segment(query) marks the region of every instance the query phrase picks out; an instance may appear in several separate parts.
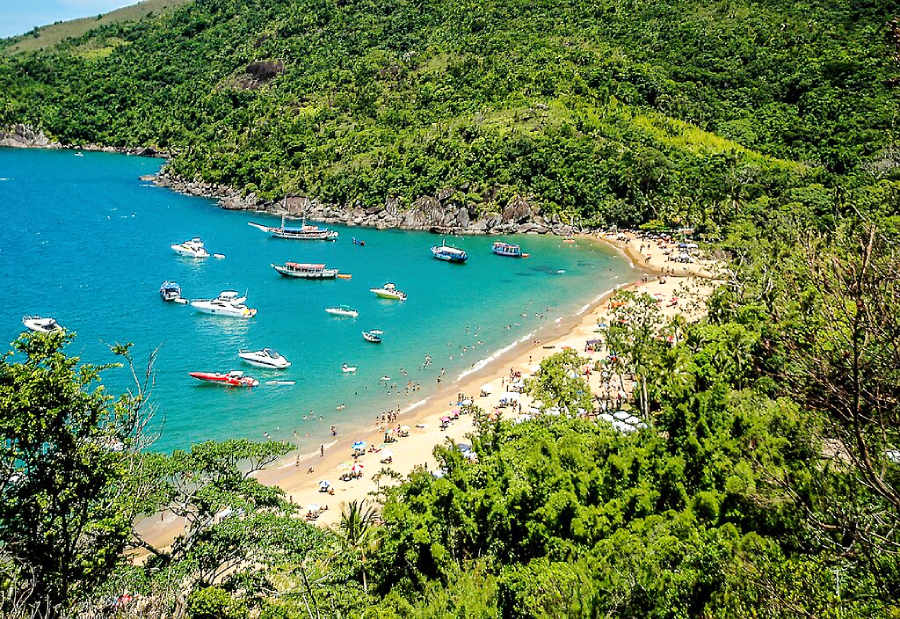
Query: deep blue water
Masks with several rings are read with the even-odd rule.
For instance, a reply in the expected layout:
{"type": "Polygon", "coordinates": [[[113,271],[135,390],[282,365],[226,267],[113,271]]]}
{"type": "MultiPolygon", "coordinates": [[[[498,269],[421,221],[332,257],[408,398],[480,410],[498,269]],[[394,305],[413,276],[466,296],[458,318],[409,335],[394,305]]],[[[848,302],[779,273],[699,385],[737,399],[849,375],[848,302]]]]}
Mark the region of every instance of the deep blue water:
{"type": "MultiPolygon", "coordinates": [[[[251,220],[275,226],[280,220],[257,213],[229,212],[216,208],[210,200],[180,195],[138,180],[161,167],[161,160],[109,154],[0,148],[0,283],[0,336],[9,343],[22,331],[21,317],[30,314],[51,316],[78,336],[68,352],[94,364],[115,361],[107,345],[131,341],[139,364],[145,364],[151,350],[158,348],[153,402],[162,434],[155,447],[166,451],[203,440],[236,437],[290,439],[306,450],[326,440],[332,423],[344,434],[370,422],[381,411],[407,406],[435,392],[441,368],[445,368],[444,386],[494,352],[547,326],[630,276],[632,267],[610,249],[589,243],[565,244],[562,239],[530,235],[503,239],[521,244],[532,257],[522,260],[494,256],[489,249],[495,238],[472,236],[447,240],[469,252],[469,262],[460,266],[432,259],[429,248],[442,239],[429,233],[340,227],[338,242],[278,240],[246,224],[251,220]],[[247,293],[258,317],[247,321],[198,314],[191,307],[161,302],[157,289],[166,278],[179,282],[186,298],[210,298],[227,288],[247,293]],[[351,280],[311,281],[281,278],[269,265],[286,261],[321,262],[353,275],[351,280]],[[263,381],[257,389],[229,389],[197,383],[188,371],[224,371],[240,368],[263,381]],[[294,364],[280,373],[244,366],[237,356],[239,348],[275,347],[294,364]],[[210,251],[225,254],[225,259],[194,260],[176,256],[169,245],[200,235],[210,251]],[[379,300],[368,290],[391,280],[410,296],[406,302],[379,300]],[[386,393],[382,375],[403,389],[409,381],[421,383],[421,390],[408,396],[386,393]],[[345,303],[360,311],[358,319],[330,317],[323,308],[345,303]],[[362,329],[383,329],[384,344],[371,345],[361,338],[362,329]],[[266,386],[266,380],[294,380],[295,386],[266,386]],[[360,366],[356,375],[341,372],[342,362],[360,366]],[[365,248],[350,243],[352,236],[366,240],[365,248]],[[432,365],[420,370],[426,355],[432,355],[432,365]]],[[[104,377],[109,390],[115,394],[130,386],[124,370],[110,370],[104,377]]]]}

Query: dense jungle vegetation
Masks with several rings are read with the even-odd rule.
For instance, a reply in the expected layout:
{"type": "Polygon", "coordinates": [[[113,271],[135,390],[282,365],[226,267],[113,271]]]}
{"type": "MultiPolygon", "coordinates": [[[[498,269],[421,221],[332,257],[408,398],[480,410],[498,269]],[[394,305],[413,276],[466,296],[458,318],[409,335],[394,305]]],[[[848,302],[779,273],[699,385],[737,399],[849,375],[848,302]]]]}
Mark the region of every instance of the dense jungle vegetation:
{"type": "MultiPolygon", "coordinates": [[[[477,212],[501,208],[515,195],[595,223],[690,224],[729,256],[725,278],[698,324],[663,323],[649,299],[631,298],[628,321],[610,327],[620,369],[634,375],[644,394],[633,406],[649,427],[629,435],[569,413],[515,424],[481,416],[472,444],[479,462],[466,461],[452,443],[437,449],[443,477],[422,470],[384,486],[377,514],[371,504],[351,504],[334,532],[305,524],[280,491],[261,486],[250,473],[285,453],[281,444],[235,441],[166,454],[147,452],[143,430],[150,377],[136,371],[136,388],[116,400],[96,387],[101,370],[66,354],[72,334],[24,335],[0,364],[0,616],[121,616],[265,619],[487,617],[812,618],[900,617],[900,166],[897,135],[900,30],[885,3],[553,1],[196,0],[170,15],[102,28],[46,51],[0,55],[0,123],[26,122],[65,142],[155,146],[175,153],[171,169],[186,177],[226,183],[272,198],[294,191],[331,202],[375,206],[394,196],[408,204],[444,189],[477,212]],[[137,517],[166,509],[186,519],[186,532],[172,548],[156,548],[131,527],[137,517]],[[660,325],[674,343],[641,333],[641,325],[660,325]],[[121,560],[131,548],[148,554],[141,566],[121,560]],[[220,521],[213,516],[228,506],[237,515],[220,521]]],[[[569,351],[545,361],[531,392],[570,411],[585,407],[584,386],[569,371],[582,363],[569,351]]],[[[114,348],[128,365],[129,347],[114,348]]]]}
{"type": "Polygon", "coordinates": [[[334,203],[380,205],[390,196],[409,202],[445,189],[455,190],[454,201],[481,212],[503,207],[513,195],[527,196],[547,210],[565,210],[589,222],[642,224],[652,219],[681,219],[693,225],[717,226],[744,203],[767,197],[783,201],[793,188],[864,184],[886,158],[892,162],[898,93],[889,87],[900,72],[888,22],[895,4],[879,1],[837,6],[825,2],[569,1],[446,1],[196,0],[170,15],[102,27],[41,53],[0,54],[0,123],[26,122],[65,142],[158,147],[177,153],[171,169],[184,177],[224,183],[274,199],[291,191],[334,203]]]}

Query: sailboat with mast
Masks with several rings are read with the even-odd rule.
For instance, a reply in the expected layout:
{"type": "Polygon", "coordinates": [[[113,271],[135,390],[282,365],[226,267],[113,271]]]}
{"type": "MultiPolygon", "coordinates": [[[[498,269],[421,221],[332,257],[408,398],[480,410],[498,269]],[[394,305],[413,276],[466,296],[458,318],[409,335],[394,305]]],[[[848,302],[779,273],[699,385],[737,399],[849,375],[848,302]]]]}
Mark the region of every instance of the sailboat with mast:
{"type": "Polygon", "coordinates": [[[285,217],[287,210],[285,197],[284,207],[282,211],[282,218],[280,226],[267,226],[254,222],[250,222],[247,224],[270,234],[276,238],[299,240],[320,240],[333,241],[337,239],[339,232],[330,229],[312,225],[307,225],[305,217],[302,219],[300,227],[287,227],[285,224],[285,217]]]}

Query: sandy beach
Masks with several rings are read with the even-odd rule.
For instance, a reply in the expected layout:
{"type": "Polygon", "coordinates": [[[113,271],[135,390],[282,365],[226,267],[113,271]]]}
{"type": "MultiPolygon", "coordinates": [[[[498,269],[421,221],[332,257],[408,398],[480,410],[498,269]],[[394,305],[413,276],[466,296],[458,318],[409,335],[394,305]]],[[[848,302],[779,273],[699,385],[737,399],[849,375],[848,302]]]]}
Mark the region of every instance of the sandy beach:
{"type": "MultiPolygon", "coordinates": [[[[386,468],[402,478],[421,465],[433,471],[437,463],[432,454],[434,447],[447,441],[466,442],[465,436],[473,430],[471,415],[462,415],[442,430],[441,418],[457,410],[460,393],[488,412],[499,409],[501,415],[513,415],[513,408],[497,408],[501,398],[506,397],[510,372],[520,372],[523,377],[533,373],[543,359],[569,346],[593,362],[606,357],[603,351],[585,351],[585,341],[600,338],[597,326],[609,312],[609,299],[615,291],[595,290],[596,297],[576,315],[563,319],[540,334],[541,339],[516,345],[480,369],[472,372],[457,381],[448,376],[443,389],[411,410],[404,411],[392,423],[382,424],[373,419],[370,429],[358,431],[355,436],[338,436],[320,452],[287,458],[258,473],[258,479],[264,483],[279,486],[304,514],[311,510],[319,516],[312,521],[323,527],[339,522],[342,504],[371,497],[380,487],[398,483],[389,474],[377,475],[386,468]],[[384,463],[383,451],[367,452],[354,461],[351,445],[359,440],[377,448],[383,446],[386,427],[409,426],[409,436],[399,438],[385,447],[393,452],[390,463],[384,463]],[[362,466],[362,476],[348,481],[340,480],[355,462],[362,466]],[[334,494],[320,491],[321,480],[330,481],[334,494]]],[[[685,264],[671,262],[673,245],[660,242],[642,241],[630,233],[599,237],[625,254],[635,266],[634,281],[616,289],[636,289],[662,296],[661,309],[667,318],[681,313],[687,320],[695,320],[705,312],[704,300],[715,286],[716,261],[698,261],[685,264]]],[[[146,520],[140,528],[150,543],[166,546],[184,525],[168,513],[161,518],[146,520]]],[[[597,395],[601,389],[599,372],[590,376],[591,389],[597,395]]],[[[518,394],[523,410],[527,410],[531,400],[527,395],[518,394]]],[[[597,237],[576,237],[576,242],[596,242],[597,237]]]]}

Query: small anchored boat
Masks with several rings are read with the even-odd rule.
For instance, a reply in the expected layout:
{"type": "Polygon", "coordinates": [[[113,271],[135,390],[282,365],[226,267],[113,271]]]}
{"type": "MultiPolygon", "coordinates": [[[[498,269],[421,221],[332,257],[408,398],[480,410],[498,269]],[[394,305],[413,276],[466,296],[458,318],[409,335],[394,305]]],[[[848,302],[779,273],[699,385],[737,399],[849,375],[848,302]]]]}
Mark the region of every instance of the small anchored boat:
{"type": "Polygon", "coordinates": [[[30,316],[23,317],[23,325],[33,332],[48,334],[64,329],[57,323],[55,319],[50,317],[30,316]]]}
{"type": "Polygon", "coordinates": [[[526,253],[523,253],[519,245],[505,243],[505,242],[498,241],[493,244],[492,249],[493,253],[501,256],[519,258],[525,258],[530,255],[526,253]]]}
{"type": "Polygon", "coordinates": [[[171,249],[180,255],[195,258],[207,258],[210,254],[205,248],[203,241],[198,237],[194,237],[193,239],[180,243],[171,245],[171,249]]]}
{"type": "Polygon", "coordinates": [[[239,352],[239,357],[248,364],[258,367],[269,369],[284,369],[291,366],[291,362],[275,350],[270,348],[265,348],[257,351],[252,351],[241,349],[239,352]]]}
{"type": "Polygon", "coordinates": [[[361,246],[365,246],[365,241],[363,240],[358,239],[354,237],[352,240],[353,244],[361,246]]]}
{"type": "Polygon", "coordinates": [[[216,315],[239,318],[250,318],[256,315],[257,310],[249,308],[245,305],[246,296],[241,296],[235,291],[226,290],[221,292],[215,299],[202,300],[198,300],[191,302],[191,306],[201,312],[216,315]]]}
{"type": "Polygon", "coordinates": [[[337,316],[347,317],[351,317],[355,318],[359,316],[359,312],[347,305],[338,305],[340,306],[330,307],[325,309],[326,313],[337,316]]]}
{"type": "Polygon", "coordinates": [[[353,373],[357,371],[357,366],[351,366],[346,363],[345,362],[342,366],[342,372],[347,373],[353,373]]]}
{"type": "Polygon", "coordinates": [[[382,298],[402,301],[407,299],[407,295],[403,292],[397,289],[393,283],[387,282],[380,288],[373,288],[369,290],[380,298],[382,298]]]}
{"type": "Polygon", "coordinates": [[[159,292],[163,300],[168,302],[175,301],[181,298],[181,287],[175,282],[171,282],[167,280],[161,286],[159,292]]]}
{"type": "Polygon", "coordinates": [[[339,274],[339,269],[326,269],[324,264],[314,264],[287,262],[283,265],[272,264],[271,266],[279,273],[284,276],[288,277],[312,279],[333,279],[339,274]]]}
{"type": "Polygon", "coordinates": [[[444,240],[440,246],[435,245],[431,249],[433,256],[437,259],[454,263],[463,263],[468,259],[468,255],[464,250],[451,246],[447,246],[444,240]]]}
{"type": "Polygon", "coordinates": [[[371,330],[369,331],[363,331],[362,335],[365,340],[372,343],[381,343],[382,339],[383,331],[379,330],[371,330]]]}
{"type": "Polygon", "coordinates": [[[213,372],[190,372],[189,375],[198,380],[215,384],[220,384],[225,386],[242,387],[255,387],[259,385],[259,381],[257,379],[247,376],[241,371],[232,370],[225,374],[213,372]]]}

